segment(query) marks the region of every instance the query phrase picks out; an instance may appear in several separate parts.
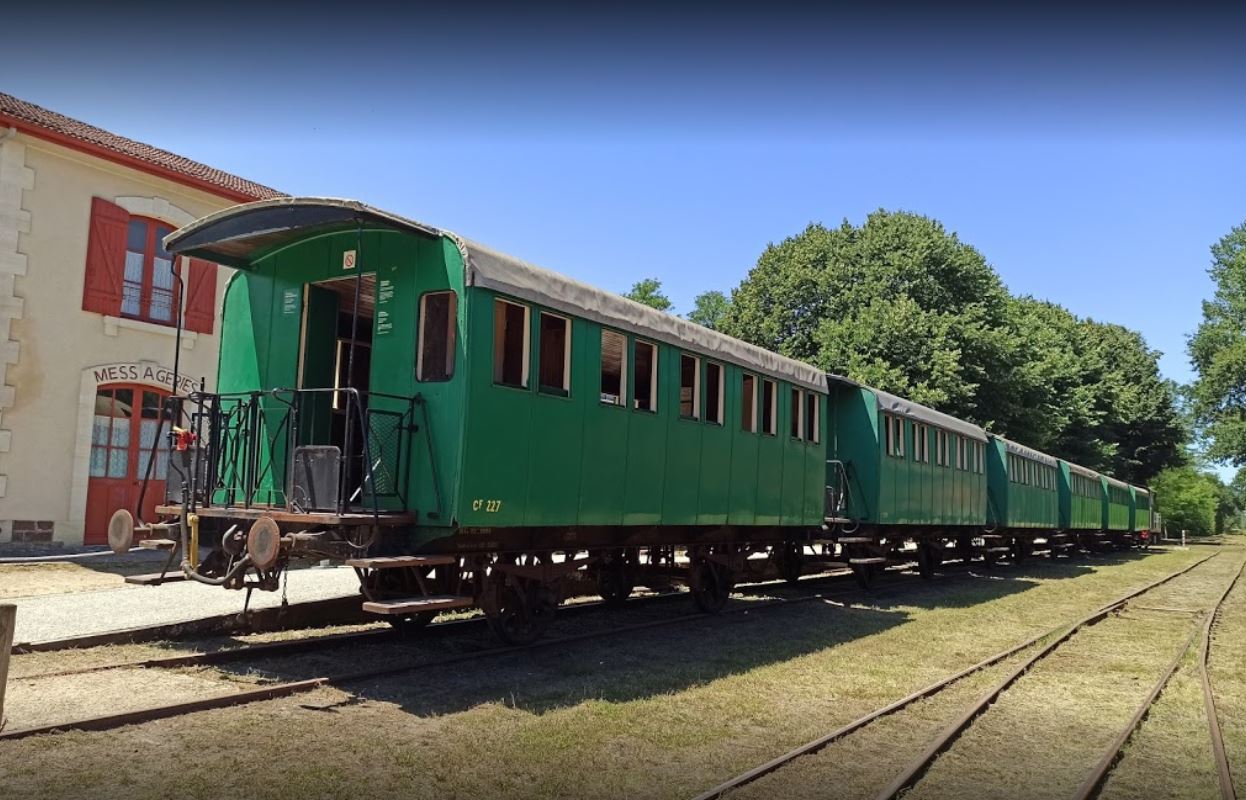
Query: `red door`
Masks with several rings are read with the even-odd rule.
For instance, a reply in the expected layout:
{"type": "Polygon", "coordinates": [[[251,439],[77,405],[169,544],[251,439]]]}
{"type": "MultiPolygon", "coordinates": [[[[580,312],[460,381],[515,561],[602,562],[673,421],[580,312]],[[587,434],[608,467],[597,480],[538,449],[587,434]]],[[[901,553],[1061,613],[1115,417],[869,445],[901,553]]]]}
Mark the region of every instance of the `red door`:
{"type": "MultiPolygon", "coordinates": [[[[107,544],[107,523],[117,508],[127,508],[133,512],[139,499],[160,420],[160,409],[169,392],[144,386],[113,384],[98,387],[95,401],[84,537],[85,544],[107,544]]],[[[168,459],[164,440],[157,449],[156,458],[143,499],[142,518],[149,521],[154,518],[154,507],[164,499],[168,459]]],[[[168,434],[167,421],[162,432],[168,434]]]]}

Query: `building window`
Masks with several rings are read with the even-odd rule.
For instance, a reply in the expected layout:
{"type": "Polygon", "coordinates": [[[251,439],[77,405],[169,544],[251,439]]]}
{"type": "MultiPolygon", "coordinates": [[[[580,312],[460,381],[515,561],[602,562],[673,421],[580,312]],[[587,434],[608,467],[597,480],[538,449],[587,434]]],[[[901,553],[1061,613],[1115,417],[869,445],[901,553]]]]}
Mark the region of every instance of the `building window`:
{"type": "Polygon", "coordinates": [[[791,438],[799,440],[803,438],[803,391],[791,386],[790,393],[790,410],[789,429],[791,438]]]}
{"type": "Polygon", "coordinates": [[[96,395],[89,470],[89,476],[95,478],[124,478],[128,477],[134,395],[134,389],[111,389],[99,388],[96,395]]]}
{"type": "Polygon", "coordinates": [[[634,409],[652,412],[657,412],[658,352],[656,345],[646,342],[636,341],[635,346],[633,387],[634,409]]]}
{"type": "Polygon", "coordinates": [[[741,430],[752,433],[757,432],[756,383],[756,378],[749,374],[743,374],[741,381],[741,430]]]}
{"type": "Polygon", "coordinates": [[[601,334],[601,363],[600,402],[608,405],[625,406],[624,376],[626,372],[626,337],[614,331],[603,330],[601,334]]]}
{"type": "Polygon", "coordinates": [[[761,386],[762,390],[761,409],[762,434],[773,436],[777,434],[777,384],[772,380],[762,379],[761,386]]]}
{"type": "Polygon", "coordinates": [[[700,359],[686,354],[681,354],[680,369],[680,416],[689,419],[700,419],[700,378],[699,369],[700,359]]]}
{"type": "Polygon", "coordinates": [[[528,383],[529,349],[529,309],[525,306],[497,299],[494,303],[494,382],[500,385],[526,389],[528,383]]]}
{"type": "Polygon", "coordinates": [[[451,291],[425,293],[421,298],[419,312],[421,321],[417,357],[417,380],[428,382],[449,380],[454,374],[456,337],[456,294],[451,291]]]}
{"type": "Polygon", "coordinates": [[[816,393],[810,392],[806,392],[806,410],[805,415],[806,433],[805,437],[807,441],[814,443],[820,442],[820,410],[819,397],[816,393]]]}
{"type": "Polygon", "coordinates": [[[177,305],[177,281],[174,272],[174,257],[164,249],[163,238],[173,230],[165,224],[133,216],[128,223],[121,307],[121,315],[162,324],[174,324],[177,305]]]}
{"type": "Polygon", "coordinates": [[[711,362],[706,363],[706,422],[722,425],[724,417],[724,374],[723,367],[719,364],[711,362]]]}
{"type": "Polygon", "coordinates": [[[570,385],[570,343],[571,323],[567,318],[547,313],[542,311],[539,315],[539,324],[538,387],[541,392],[565,396],[569,395],[570,385]]]}

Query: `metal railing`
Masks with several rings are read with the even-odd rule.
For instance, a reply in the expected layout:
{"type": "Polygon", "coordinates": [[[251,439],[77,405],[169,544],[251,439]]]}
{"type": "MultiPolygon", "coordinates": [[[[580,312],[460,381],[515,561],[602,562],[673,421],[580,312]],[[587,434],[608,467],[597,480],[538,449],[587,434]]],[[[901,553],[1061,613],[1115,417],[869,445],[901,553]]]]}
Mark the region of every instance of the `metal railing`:
{"type": "MultiPolygon", "coordinates": [[[[338,514],[353,510],[371,514],[407,510],[412,440],[415,430],[416,398],[354,389],[288,389],[218,394],[198,391],[178,400],[174,418],[187,420],[196,444],[184,454],[180,472],[188,477],[182,482],[190,488],[186,501],[191,509],[202,507],[278,508],[293,512],[305,511],[294,491],[295,461],[300,452],[315,448],[337,448],[339,457],[332,507],[338,514]]],[[[170,481],[168,501],[182,503],[182,484],[170,481]]]]}

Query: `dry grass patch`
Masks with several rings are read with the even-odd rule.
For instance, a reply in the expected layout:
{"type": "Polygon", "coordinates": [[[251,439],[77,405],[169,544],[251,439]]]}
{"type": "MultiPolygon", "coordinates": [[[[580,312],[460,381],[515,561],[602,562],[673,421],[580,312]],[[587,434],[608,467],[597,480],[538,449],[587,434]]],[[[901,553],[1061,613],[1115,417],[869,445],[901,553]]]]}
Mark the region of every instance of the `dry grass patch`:
{"type": "MultiPolygon", "coordinates": [[[[685,798],[965,666],[1080,614],[1200,557],[1206,551],[1002,567],[985,577],[923,585],[916,578],[901,591],[883,592],[873,601],[846,608],[827,602],[809,603],[455,665],[347,687],[362,703],[337,690],[142,725],[102,734],[76,734],[0,745],[0,768],[17,797],[30,796],[155,798],[199,792],[203,797],[237,794],[255,798],[338,797],[394,794],[405,797],[685,798]],[[145,763],[176,764],[187,773],[177,781],[158,769],[116,774],[117,753],[142,752],[145,763]],[[262,775],[223,766],[263,764],[262,775]]],[[[386,653],[362,648],[334,654],[330,663],[274,662],[264,667],[269,678],[286,679],[330,665],[373,666],[386,653]]],[[[570,615],[553,634],[598,629],[687,610],[658,603],[628,615],[570,615]]],[[[492,644],[483,632],[476,639],[436,640],[400,649],[427,659],[492,644]]]]}
{"type": "Polygon", "coordinates": [[[162,563],[150,559],[112,558],[101,557],[75,562],[48,562],[17,564],[0,564],[0,598],[4,599],[52,594],[72,593],[125,587],[124,579],[127,575],[142,574],[157,571],[162,563]]]}

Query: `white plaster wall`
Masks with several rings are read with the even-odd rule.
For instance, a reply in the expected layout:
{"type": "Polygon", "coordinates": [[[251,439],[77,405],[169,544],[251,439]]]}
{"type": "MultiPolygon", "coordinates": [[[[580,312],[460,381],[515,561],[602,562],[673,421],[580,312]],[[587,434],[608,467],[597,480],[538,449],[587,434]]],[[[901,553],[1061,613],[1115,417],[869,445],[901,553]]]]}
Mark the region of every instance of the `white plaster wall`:
{"type": "MultiPolygon", "coordinates": [[[[81,311],[91,198],[99,195],[135,213],[163,219],[176,226],[234,203],[209,194],[19,133],[4,143],[0,155],[0,369],[4,369],[0,404],[0,520],[28,519],[56,521],[56,539],[71,545],[82,543],[85,494],[85,458],[89,458],[90,413],[83,414],[83,396],[95,389],[86,385],[91,367],[116,362],[150,362],[171,368],[175,346],[174,329],[81,311]],[[20,195],[21,207],[14,211],[12,198],[20,195]]],[[[217,289],[218,323],[213,335],[184,334],[181,374],[215,383],[220,304],[229,270],[219,270],[217,289]]]]}

